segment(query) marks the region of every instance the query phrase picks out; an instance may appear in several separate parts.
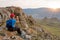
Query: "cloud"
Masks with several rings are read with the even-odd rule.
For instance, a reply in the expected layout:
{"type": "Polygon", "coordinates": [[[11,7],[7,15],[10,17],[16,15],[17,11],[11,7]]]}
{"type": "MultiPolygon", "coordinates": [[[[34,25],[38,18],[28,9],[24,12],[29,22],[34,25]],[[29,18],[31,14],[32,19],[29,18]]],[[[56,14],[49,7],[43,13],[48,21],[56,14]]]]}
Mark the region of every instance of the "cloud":
{"type": "Polygon", "coordinates": [[[23,8],[29,8],[27,7],[31,8],[34,7],[32,8],[37,7],[40,5],[41,1],[40,0],[34,1],[36,0],[0,0],[0,6],[21,6],[23,8]]]}
{"type": "Polygon", "coordinates": [[[59,5],[60,4],[59,0],[0,0],[0,5],[1,7],[10,6],[18,6],[24,8],[35,8],[44,7],[48,7],[48,4],[52,2],[57,2],[58,3],[59,1],[59,5]]]}
{"type": "Polygon", "coordinates": [[[13,0],[0,0],[0,6],[6,7],[4,6],[10,6],[14,4],[16,2],[13,0]]]}

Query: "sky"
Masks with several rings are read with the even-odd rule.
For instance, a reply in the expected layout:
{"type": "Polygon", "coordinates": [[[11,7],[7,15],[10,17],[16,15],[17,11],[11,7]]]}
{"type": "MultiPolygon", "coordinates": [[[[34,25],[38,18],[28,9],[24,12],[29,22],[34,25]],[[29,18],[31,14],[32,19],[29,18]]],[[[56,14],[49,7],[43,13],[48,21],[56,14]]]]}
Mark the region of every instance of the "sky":
{"type": "Polygon", "coordinates": [[[45,7],[56,8],[60,8],[60,0],[0,0],[0,7],[13,6],[18,6],[22,8],[36,8],[45,7]]]}

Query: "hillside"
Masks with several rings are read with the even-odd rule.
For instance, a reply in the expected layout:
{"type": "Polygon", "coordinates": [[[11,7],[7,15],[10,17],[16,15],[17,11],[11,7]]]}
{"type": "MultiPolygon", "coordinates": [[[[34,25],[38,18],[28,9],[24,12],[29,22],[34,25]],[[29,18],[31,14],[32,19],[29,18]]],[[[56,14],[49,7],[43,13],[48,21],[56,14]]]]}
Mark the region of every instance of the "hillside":
{"type": "Polygon", "coordinates": [[[29,16],[23,12],[22,8],[18,7],[10,6],[12,7],[8,7],[2,8],[4,7],[0,8],[0,20],[1,18],[0,23],[0,40],[60,40],[60,37],[56,36],[57,35],[52,34],[48,31],[43,28],[40,24],[35,21],[37,20],[34,20],[34,19],[31,15],[29,16]],[[17,21],[16,26],[19,26],[22,32],[22,35],[21,36],[19,35],[18,34],[16,31],[12,32],[8,31],[5,26],[5,23],[8,18],[9,20],[9,16],[11,12],[14,12],[15,14],[15,18],[17,21]]]}
{"type": "Polygon", "coordinates": [[[45,29],[52,34],[57,35],[55,36],[60,36],[60,20],[56,18],[49,18],[45,17],[44,19],[40,19],[40,21],[38,18],[37,23],[39,24],[45,29]]]}
{"type": "Polygon", "coordinates": [[[39,19],[46,17],[56,17],[60,19],[60,8],[59,8],[55,10],[50,8],[34,8],[36,9],[30,8],[32,9],[23,9],[23,10],[26,14],[30,14],[31,15],[35,18],[41,18],[39,19]]]}

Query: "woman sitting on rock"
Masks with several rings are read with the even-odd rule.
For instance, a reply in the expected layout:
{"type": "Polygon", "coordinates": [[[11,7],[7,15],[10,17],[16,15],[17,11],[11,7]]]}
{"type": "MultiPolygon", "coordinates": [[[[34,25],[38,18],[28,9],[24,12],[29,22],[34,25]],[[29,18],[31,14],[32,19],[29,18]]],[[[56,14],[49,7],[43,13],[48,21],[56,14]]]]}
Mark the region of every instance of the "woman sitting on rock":
{"type": "Polygon", "coordinates": [[[16,27],[15,28],[16,20],[13,18],[15,17],[14,13],[11,13],[10,18],[10,19],[6,21],[6,26],[9,31],[17,31],[19,35],[20,34],[21,36],[21,32],[20,28],[16,27]]]}

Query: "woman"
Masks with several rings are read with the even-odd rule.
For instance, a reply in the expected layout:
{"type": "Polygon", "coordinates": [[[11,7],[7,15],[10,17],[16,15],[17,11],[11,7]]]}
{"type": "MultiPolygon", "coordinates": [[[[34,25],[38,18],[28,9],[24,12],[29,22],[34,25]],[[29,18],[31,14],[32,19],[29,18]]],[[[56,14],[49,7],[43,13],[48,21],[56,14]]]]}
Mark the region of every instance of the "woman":
{"type": "Polygon", "coordinates": [[[21,36],[21,32],[20,28],[16,27],[15,28],[16,20],[13,18],[15,17],[14,13],[11,13],[10,18],[10,19],[6,21],[6,26],[9,31],[17,31],[19,35],[20,34],[21,36]]]}

